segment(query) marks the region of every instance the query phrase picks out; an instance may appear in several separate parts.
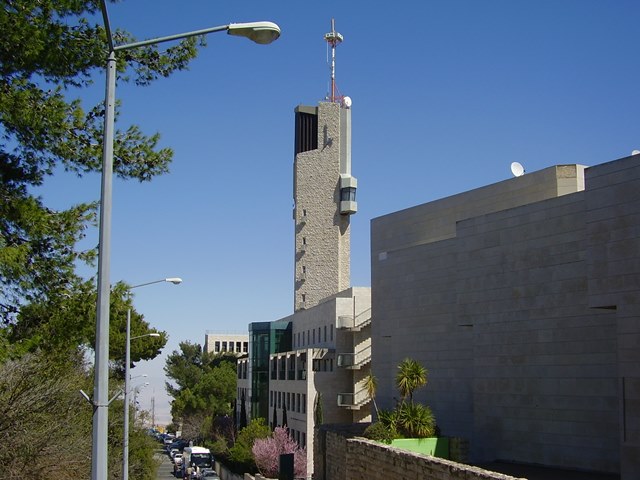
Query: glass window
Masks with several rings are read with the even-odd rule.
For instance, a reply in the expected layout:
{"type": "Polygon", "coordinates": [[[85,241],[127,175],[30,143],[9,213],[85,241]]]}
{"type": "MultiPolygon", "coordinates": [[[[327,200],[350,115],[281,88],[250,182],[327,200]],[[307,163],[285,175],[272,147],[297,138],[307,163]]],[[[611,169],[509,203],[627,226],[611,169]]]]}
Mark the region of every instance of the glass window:
{"type": "Polygon", "coordinates": [[[355,201],[356,199],[356,188],[352,187],[341,188],[341,200],[344,201],[355,201]]]}

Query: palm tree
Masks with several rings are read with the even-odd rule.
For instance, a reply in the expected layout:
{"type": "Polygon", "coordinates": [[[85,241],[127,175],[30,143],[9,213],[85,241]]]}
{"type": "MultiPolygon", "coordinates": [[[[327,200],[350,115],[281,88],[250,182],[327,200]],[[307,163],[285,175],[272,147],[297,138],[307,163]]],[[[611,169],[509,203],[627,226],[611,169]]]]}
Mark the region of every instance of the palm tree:
{"type": "Polygon", "coordinates": [[[415,360],[406,358],[398,366],[398,371],[396,377],[396,386],[401,394],[403,403],[408,396],[411,404],[413,404],[413,393],[416,389],[426,385],[428,372],[427,369],[415,360]]]}
{"type": "Polygon", "coordinates": [[[367,391],[368,397],[372,400],[376,413],[376,417],[379,417],[379,412],[375,398],[377,390],[377,379],[371,372],[366,378],[365,376],[365,381],[364,385],[367,391]]]}
{"type": "Polygon", "coordinates": [[[397,421],[402,432],[407,438],[424,438],[433,436],[435,432],[435,419],[431,410],[429,407],[418,403],[407,403],[400,406],[398,413],[398,417],[397,421]]]}

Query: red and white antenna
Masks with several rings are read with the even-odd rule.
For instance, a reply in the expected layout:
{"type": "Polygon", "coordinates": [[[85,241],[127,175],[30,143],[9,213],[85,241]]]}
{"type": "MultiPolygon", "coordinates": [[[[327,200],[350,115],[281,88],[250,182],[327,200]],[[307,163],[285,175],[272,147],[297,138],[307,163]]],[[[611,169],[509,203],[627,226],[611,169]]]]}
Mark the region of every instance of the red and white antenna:
{"type": "Polygon", "coordinates": [[[336,99],[336,94],[335,71],[335,54],[337,45],[343,41],[343,36],[339,33],[335,31],[335,21],[333,18],[331,21],[331,32],[324,35],[324,38],[328,43],[331,47],[332,51],[331,70],[331,86],[330,101],[335,103],[336,99]]]}

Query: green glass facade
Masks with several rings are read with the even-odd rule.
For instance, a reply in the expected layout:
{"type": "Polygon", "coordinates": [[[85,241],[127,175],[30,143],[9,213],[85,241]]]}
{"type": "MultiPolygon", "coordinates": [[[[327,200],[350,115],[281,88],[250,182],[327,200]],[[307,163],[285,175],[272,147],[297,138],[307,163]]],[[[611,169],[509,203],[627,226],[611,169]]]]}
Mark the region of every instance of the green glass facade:
{"type": "Polygon", "coordinates": [[[251,418],[263,417],[269,423],[268,401],[269,397],[269,358],[270,354],[285,352],[292,350],[292,325],[290,321],[277,321],[273,322],[254,322],[249,325],[251,374],[251,396],[250,400],[251,410],[251,418]]]}

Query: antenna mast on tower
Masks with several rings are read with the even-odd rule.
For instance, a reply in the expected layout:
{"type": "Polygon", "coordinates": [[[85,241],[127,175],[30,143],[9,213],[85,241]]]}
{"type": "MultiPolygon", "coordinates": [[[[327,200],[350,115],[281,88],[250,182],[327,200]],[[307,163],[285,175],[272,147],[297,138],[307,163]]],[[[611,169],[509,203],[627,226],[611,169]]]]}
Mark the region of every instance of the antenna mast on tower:
{"type": "Polygon", "coordinates": [[[331,21],[331,32],[325,34],[324,38],[328,43],[331,47],[332,51],[331,72],[331,86],[330,101],[335,103],[336,99],[335,69],[335,54],[337,45],[343,41],[343,36],[339,33],[335,31],[335,21],[333,18],[331,21]]]}

